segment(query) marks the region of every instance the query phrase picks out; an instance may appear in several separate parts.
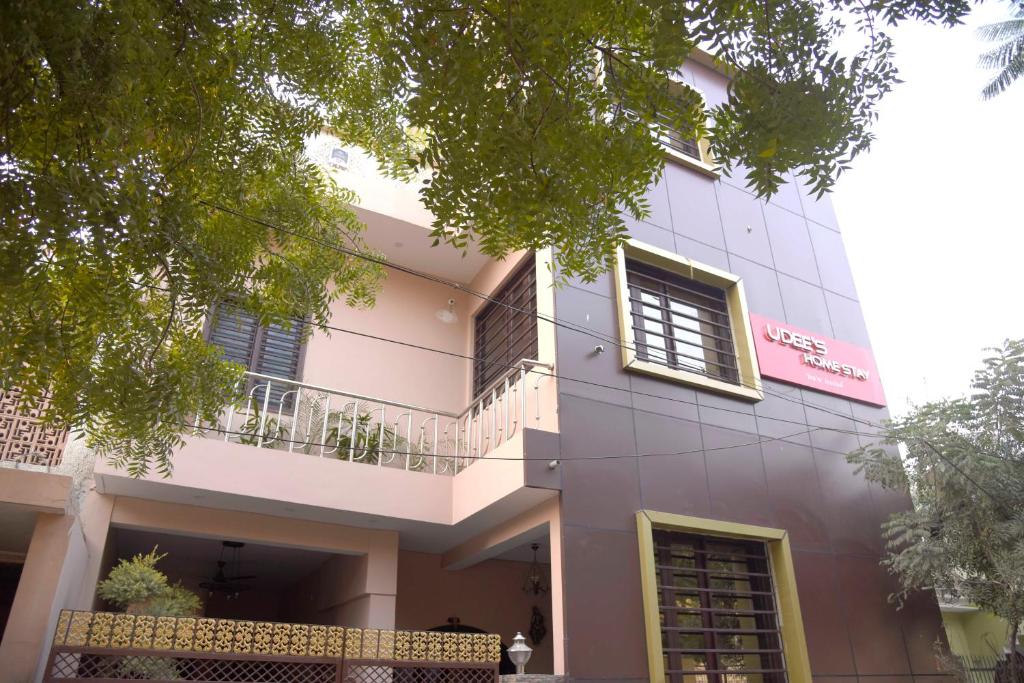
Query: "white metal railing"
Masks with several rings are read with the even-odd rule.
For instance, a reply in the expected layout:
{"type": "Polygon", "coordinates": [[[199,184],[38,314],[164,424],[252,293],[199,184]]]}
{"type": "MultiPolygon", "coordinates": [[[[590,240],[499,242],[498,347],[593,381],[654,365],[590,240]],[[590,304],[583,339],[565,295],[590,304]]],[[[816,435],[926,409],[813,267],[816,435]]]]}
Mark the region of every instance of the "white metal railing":
{"type": "Polygon", "coordinates": [[[239,398],[225,409],[215,424],[199,425],[193,433],[247,445],[394,468],[454,475],[505,442],[531,422],[538,427],[542,419],[541,383],[552,378],[551,365],[526,358],[487,386],[464,412],[456,414],[246,371],[239,398]]]}

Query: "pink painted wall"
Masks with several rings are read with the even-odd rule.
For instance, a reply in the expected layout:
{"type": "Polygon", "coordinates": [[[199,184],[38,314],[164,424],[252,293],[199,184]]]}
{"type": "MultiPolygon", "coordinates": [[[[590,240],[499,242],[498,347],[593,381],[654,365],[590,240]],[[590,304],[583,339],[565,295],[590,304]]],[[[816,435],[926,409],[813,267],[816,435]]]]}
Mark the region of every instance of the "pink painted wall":
{"type": "MultiPolygon", "coordinates": [[[[302,376],[305,382],[398,402],[411,404],[448,412],[462,412],[468,399],[467,368],[471,363],[465,359],[414,349],[332,330],[330,337],[318,333],[309,341],[302,376]]],[[[331,309],[333,326],[464,355],[469,353],[467,342],[471,322],[466,295],[446,286],[390,269],[373,309],[357,309],[347,306],[343,300],[335,302],[331,309]],[[446,310],[449,297],[455,299],[454,313],[458,316],[457,322],[445,323],[437,317],[438,310],[446,310]]]]}
{"type": "MultiPolygon", "coordinates": [[[[467,359],[425,351],[332,330],[329,336],[317,332],[309,341],[302,373],[303,382],[398,402],[461,414],[470,398],[473,362],[467,359]]],[[[473,317],[487,302],[483,298],[389,268],[386,279],[373,307],[366,310],[348,307],[342,299],[331,306],[332,326],[389,339],[394,339],[466,356],[473,355],[473,317]],[[438,318],[438,311],[447,310],[449,298],[455,299],[454,312],[458,321],[447,323],[438,318]]],[[[491,295],[521,262],[526,253],[518,252],[501,261],[489,261],[469,284],[469,290],[491,295]]]]}
{"type": "Polygon", "coordinates": [[[287,595],[285,614],[285,619],[292,622],[350,626],[357,625],[356,621],[345,621],[345,616],[351,612],[351,605],[366,596],[366,556],[335,556],[328,560],[315,571],[292,586],[287,595]]]}
{"type": "Polygon", "coordinates": [[[218,498],[212,492],[329,509],[342,509],[368,514],[437,523],[449,523],[451,519],[453,477],[427,475],[421,473],[267,449],[199,437],[190,437],[183,448],[175,453],[173,475],[165,479],[153,471],[141,479],[130,479],[124,471],[98,461],[96,474],[107,492],[129,492],[140,498],[158,498],[153,488],[170,484],[196,491],[193,495],[209,496],[210,503],[216,506],[218,498]]]}
{"type": "Polygon", "coordinates": [[[132,497],[159,499],[163,485],[171,484],[215,506],[223,493],[251,500],[267,500],[326,509],[338,509],[398,519],[407,519],[437,524],[457,523],[523,488],[524,480],[522,431],[457,476],[440,476],[267,449],[199,437],[190,437],[174,457],[175,468],[172,476],[165,478],[154,472],[135,480],[104,462],[97,462],[96,472],[104,491],[111,493],[130,493],[132,497]]]}
{"type": "Polygon", "coordinates": [[[550,598],[546,595],[535,597],[522,592],[522,583],[528,571],[529,563],[501,560],[488,560],[463,570],[450,571],[441,568],[442,555],[399,550],[396,628],[416,630],[445,625],[449,617],[458,617],[463,624],[501,635],[503,643],[510,645],[517,630],[523,632],[534,652],[527,668],[527,673],[552,673],[553,664],[550,598]],[[527,633],[530,626],[531,610],[534,605],[538,606],[544,616],[548,632],[539,647],[530,643],[527,633]]]}

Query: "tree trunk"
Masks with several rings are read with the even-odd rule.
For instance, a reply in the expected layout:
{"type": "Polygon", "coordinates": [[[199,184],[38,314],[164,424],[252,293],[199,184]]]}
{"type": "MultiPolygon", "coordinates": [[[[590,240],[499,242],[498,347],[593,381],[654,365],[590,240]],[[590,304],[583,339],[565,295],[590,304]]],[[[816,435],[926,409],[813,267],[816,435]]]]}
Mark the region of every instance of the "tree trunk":
{"type": "Polygon", "coordinates": [[[1011,683],[1020,683],[1019,659],[1017,648],[1020,620],[1018,617],[1012,621],[1009,642],[1009,646],[1010,652],[1009,656],[1010,660],[1009,665],[1010,677],[1011,683]]]}

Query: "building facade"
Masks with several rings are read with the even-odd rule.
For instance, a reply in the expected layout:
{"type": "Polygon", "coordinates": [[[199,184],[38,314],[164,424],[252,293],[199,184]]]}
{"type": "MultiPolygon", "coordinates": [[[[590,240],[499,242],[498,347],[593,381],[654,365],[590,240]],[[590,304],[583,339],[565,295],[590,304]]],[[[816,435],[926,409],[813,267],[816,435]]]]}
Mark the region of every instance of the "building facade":
{"type": "MultiPolygon", "coordinates": [[[[702,141],[667,140],[665,174],[649,191],[650,217],[632,225],[615,270],[592,282],[553,287],[550,253],[514,254],[501,261],[429,245],[430,218],[409,186],[379,176],[372,160],[324,135],[310,150],[357,194],[369,244],[405,269],[391,270],[373,309],[357,311],[335,303],[329,334],[318,331],[305,343],[295,329],[261,328],[225,302],[210,315],[208,337],[249,369],[243,399],[226,407],[217,423],[197,425],[174,459],[174,475],[133,478],[42,429],[7,395],[0,491],[5,628],[0,653],[0,680],[44,680],[60,609],[105,610],[95,587],[117,562],[158,547],[164,573],[201,595],[205,618],[385,629],[482,631],[499,635],[506,646],[520,630],[534,649],[527,671],[586,681],[721,683],[811,682],[916,683],[939,675],[932,651],[943,630],[934,596],[917,595],[900,610],[887,599],[896,586],[880,565],[880,523],[910,500],[867,483],[843,456],[871,439],[887,414],[839,227],[830,205],[792,182],[766,203],[746,191],[742,168],[730,178],[718,173],[702,141]]],[[[697,89],[711,105],[725,98],[726,77],[698,59],[684,68],[679,86],[697,89]]]]}

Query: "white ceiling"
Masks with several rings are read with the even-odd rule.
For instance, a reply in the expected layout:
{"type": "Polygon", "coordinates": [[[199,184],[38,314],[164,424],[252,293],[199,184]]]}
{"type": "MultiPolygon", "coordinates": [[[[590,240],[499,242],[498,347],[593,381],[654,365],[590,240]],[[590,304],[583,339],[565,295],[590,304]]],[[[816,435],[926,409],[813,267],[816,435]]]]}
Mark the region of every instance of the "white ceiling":
{"type": "Polygon", "coordinates": [[[368,246],[384,254],[390,262],[468,285],[490,258],[481,253],[475,243],[470,243],[465,253],[443,242],[433,248],[429,229],[359,207],[354,207],[357,214],[367,227],[363,237],[368,246]]]}

